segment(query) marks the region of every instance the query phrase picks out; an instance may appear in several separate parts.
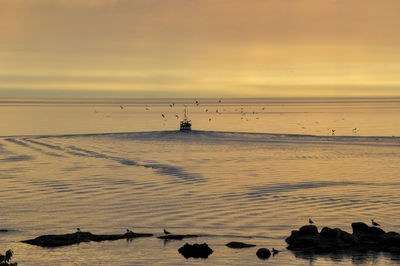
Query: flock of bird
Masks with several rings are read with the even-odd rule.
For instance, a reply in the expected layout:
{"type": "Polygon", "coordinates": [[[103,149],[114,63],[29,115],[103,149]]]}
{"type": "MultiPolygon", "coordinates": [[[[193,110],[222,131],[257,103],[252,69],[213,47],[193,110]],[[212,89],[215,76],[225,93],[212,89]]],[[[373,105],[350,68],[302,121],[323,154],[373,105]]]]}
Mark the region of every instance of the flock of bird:
{"type": "MultiPolygon", "coordinates": [[[[259,114],[258,112],[254,111],[246,112],[243,107],[239,107],[241,108],[235,108],[234,111],[240,113],[240,116],[241,120],[249,121],[249,116],[247,115],[255,115],[259,114]]],[[[332,128],[327,128],[328,134],[329,135],[335,136],[336,134],[336,129],[332,128]]],[[[221,115],[227,109],[222,109],[222,112],[219,107],[215,109],[215,114],[221,115]]],[[[168,119],[166,114],[162,113],[161,112],[161,117],[165,123],[168,119]]],[[[359,133],[359,128],[353,128],[352,131],[353,134],[356,135],[359,133]]],[[[200,102],[196,99],[193,103],[193,105],[198,106],[200,106],[200,102]]],[[[308,128],[306,127],[300,123],[295,123],[304,130],[308,128]]],[[[145,105],[145,110],[148,111],[150,110],[150,105],[146,104],[148,105],[145,105]]],[[[175,107],[175,103],[171,103],[167,105],[171,108],[175,107]]],[[[120,110],[125,109],[125,106],[121,105],[119,105],[120,110]]],[[[211,114],[212,112],[208,108],[204,111],[211,114]]],[[[212,117],[208,117],[208,122],[212,122],[212,117]]],[[[175,114],[175,118],[178,119],[181,117],[177,114],[175,114]]],[[[222,103],[222,99],[218,99],[217,103],[222,103]]],[[[267,108],[263,107],[260,109],[263,111],[267,108]]],[[[254,119],[260,119],[257,115],[254,119]]],[[[315,120],[315,124],[319,124],[319,122],[315,120]]],[[[98,110],[94,110],[95,113],[98,113],[98,110]]],[[[316,130],[316,132],[321,132],[320,130],[316,130]]],[[[340,119],[345,121],[345,118],[340,119]]],[[[338,120],[334,120],[335,123],[338,120]]],[[[187,107],[186,103],[184,106],[187,107]]]]}

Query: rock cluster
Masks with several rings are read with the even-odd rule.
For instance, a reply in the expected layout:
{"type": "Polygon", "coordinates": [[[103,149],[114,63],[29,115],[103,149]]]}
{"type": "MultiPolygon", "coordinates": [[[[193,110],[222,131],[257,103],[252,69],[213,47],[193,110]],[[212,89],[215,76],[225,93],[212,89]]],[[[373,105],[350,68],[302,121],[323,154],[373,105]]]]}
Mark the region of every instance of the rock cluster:
{"type": "Polygon", "coordinates": [[[301,251],[319,254],[324,253],[342,252],[355,251],[359,252],[376,251],[385,251],[397,253],[400,253],[400,234],[393,232],[386,232],[379,228],[367,226],[365,223],[357,222],[352,224],[353,233],[351,234],[338,228],[334,228],[324,227],[319,233],[316,226],[312,225],[306,225],[297,230],[292,231],[290,236],[285,241],[290,245],[286,248],[290,250],[301,251]]]}

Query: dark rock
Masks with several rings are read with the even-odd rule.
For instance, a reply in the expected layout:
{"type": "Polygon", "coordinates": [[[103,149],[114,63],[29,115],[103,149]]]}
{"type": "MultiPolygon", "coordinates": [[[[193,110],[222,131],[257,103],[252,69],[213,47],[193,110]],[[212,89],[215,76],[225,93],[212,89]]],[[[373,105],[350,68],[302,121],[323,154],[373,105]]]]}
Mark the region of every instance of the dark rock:
{"type": "Polygon", "coordinates": [[[300,228],[299,231],[300,236],[317,236],[318,234],[318,230],[316,226],[312,225],[305,225],[300,228]]]}
{"type": "Polygon", "coordinates": [[[357,223],[352,223],[351,225],[353,230],[353,234],[362,233],[366,233],[368,230],[368,225],[364,223],[360,222],[355,222],[357,223]]]}
{"type": "Polygon", "coordinates": [[[83,242],[97,241],[95,242],[111,240],[128,239],[142,237],[149,237],[153,234],[143,233],[138,233],[130,232],[123,234],[100,235],[96,235],[89,232],[83,232],[79,231],[71,234],[51,235],[46,235],[40,236],[34,239],[27,240],[21,241],[21,242],[39,246],[44,247],[55,247],[75,244],[83,242]]]}
{"type": "Polygon", "coordinates": [[[244,248],[255,247],[256,245],[244,243],[242,242],[230,242],[226,244],[227,247],[234,248],[244,248]]]}
{"type": "Polygon", "coordinates": [[[181,235],[172,234],[168,235],[165,235],[157,237],[160,239],[169,240],[181,240],[185,238],[194,238],[199,236],[197,235],[181,235]]]}
{"type": "Polygon", "coordinates": [[[288,238],[287,237],[285,241],[290,245],[291,245],[298,239],[299,235],[299,231],[295,230],[294,230],[290,232],[292,233],[291,234],[288,238]]]}
{"type": "Polygon", "coordinates": [[[209,255],[213,253],[213,251],[206,243],[200,244],[195,244],[191,245],[187,243],[185,245],[178,249],[179,253],[183,255],[186,259],[191,257],[196,258],[208,258],[209,255]]]}
{"type": "Polygon", "coordinates": [[[0,229],[0,232],[8,232],[10,230],[6,229],[0,229]]]}
{"type": "Polygon", "coordinates": [[[332,229],[328,227],[324,227],[324,229],[323,227],[320,233],[320,235],[330,239],[335,239],[339,237],[340,232],[337,230],[341,230],[340,229],[336,230],[337,229],[332,229]]]}
{"type": "Polygon", "coordinates": [[[381,235],[386,233],[381,229],[377,227],[371,227],[364,223],[360,222],[355,222],[357,223],[352,223],[353,234],[362,234],[381,235]]]}
{"type": "Polygon", "coordinates": [[[268,259],[271,255],[271,253],[269,249],[263,248],[261,248],[257,250],[256,254],[258,258],[263,259],[268,259]]]}
{"type": "Polygon", "coordinates": [[[386,233],[382,229],[375,227],[371,227],[363,223],[353,223],[352,226],[353,230],[353,234],[351,234],[338,228],[332,229],[328,227],[324,227],[319,234],[318,229],[312,225],[307,225],[300,228],[299,231],[292,231],[290,236],[285,240],[289,245],[287,248],[291,250],[305,252],[313,254],[328,253],[381,251],[397,252],[400,248],[400,234],[393,232],[386,233]]]}
{"type": "Polygon", "coordinates": [[[400,247],[390,247],[386,250],[388,251],[395,254],[400,254],[400,247]]]}

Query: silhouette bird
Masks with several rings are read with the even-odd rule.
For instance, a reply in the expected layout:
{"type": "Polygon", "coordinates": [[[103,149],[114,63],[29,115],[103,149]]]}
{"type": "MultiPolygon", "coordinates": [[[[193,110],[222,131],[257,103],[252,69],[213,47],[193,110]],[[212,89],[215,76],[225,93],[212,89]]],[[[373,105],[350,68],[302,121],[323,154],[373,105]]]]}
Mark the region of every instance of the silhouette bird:
{"type": "Polygon", "coordinates": [[[273,256],[274,256],[279,253],[279,250],[277,250],[274,248],[272,248],[272,250],[273,256]]]}
{"type": "Polygon", "coordinates": [[[309,219],[309,224],[314,224],[314,223],[311,219],[310,217],[309,219]]]}
{"type": "Polygon", "coordinates": [[[129,233],[133,233],[130,229],[126,229],[126,232],[129,233]]]}
{"type": "Polygon", "coordinates": [[[80,228],[77,228],[77,232],[81,232],[80,228]]]}
{"type": "Polygon", "coordinates": [[[372,225],[375,226],[380,226],[380,224],[376,223],[373,218],[372,220],[371,218],[372,225]]]}
{"type": "Polygon", "coordinates": [[[160,115],[164,118],[165,118],[165,115],[163,114],[160,115]]]}
{"type": "Polygon", "coordinates": [[[164,228],[164,234],[168,235],[171,234],[171,233],[164,228]]]}

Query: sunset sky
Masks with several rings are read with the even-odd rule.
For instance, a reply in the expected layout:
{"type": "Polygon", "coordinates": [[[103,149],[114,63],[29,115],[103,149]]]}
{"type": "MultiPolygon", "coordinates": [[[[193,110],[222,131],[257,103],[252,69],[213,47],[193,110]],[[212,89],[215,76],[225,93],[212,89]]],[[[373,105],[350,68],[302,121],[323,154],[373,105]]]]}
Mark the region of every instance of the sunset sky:
{"type": "Polygon", "coordinates": [[[400,0],[394,0],[42,0],[0,0],[0,97],[227,97],[339,97],[400,96],[400,0]]]}

